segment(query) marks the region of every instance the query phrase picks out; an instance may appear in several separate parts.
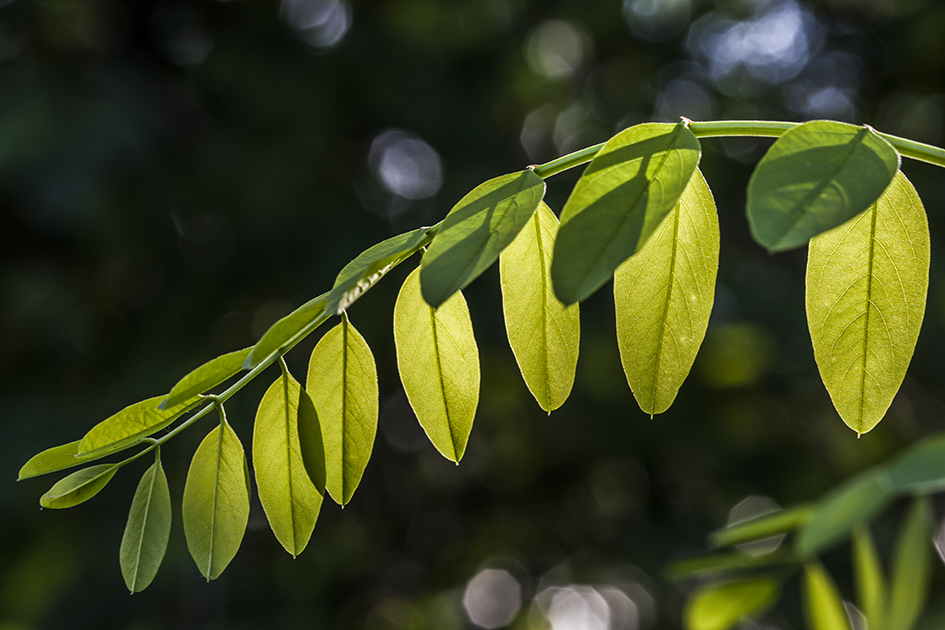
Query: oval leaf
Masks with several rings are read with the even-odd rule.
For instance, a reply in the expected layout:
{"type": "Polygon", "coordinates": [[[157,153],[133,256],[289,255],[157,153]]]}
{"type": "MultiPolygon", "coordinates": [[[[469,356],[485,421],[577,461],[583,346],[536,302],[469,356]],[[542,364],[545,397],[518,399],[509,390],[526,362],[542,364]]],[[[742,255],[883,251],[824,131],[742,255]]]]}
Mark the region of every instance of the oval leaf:
{"type": "Polygon", "coordinates": [[[205,437],[196,451],[188,471],[183,495],[182,516],[188,548],[202,575],[209,581],[217,578],[237,553],[247,526],[249,513],[249,493],[246,461],[243,448],[236,434],[226,422],[222,422],[205,437]]]}
{"type": "Polygon", "coordinates": [[[321,427],[325,458],[325,487],[334,500],[342,505],[349,502],[360,481],[371,455],[377,429],[378,415],[378,391],[376,367],[372,353],[363,338],[344,315],[340,324],[325,334],[314,349],[310,359],[306,389],[314,404],[321,427]]]}
{"type": "Polygon", "coordinates": [[[421,262],[421,281],[423,298],[436,309],[452,295],[465,287],[496,261],[501,252],[516,236],[528,221],[542,199],[545,189],[545,181],[531,170],[501,176],[480,184],[457,203],[444,220],[421,262]]]}
{"type": "Polygon", "coordinates": [[[540,406],[549,413],[562,405],[567,398],[573,386],[579,350],[580,330],[579,307],[575,305],[565,308],[555,296],[550,277],[551,258],[559,221],[548,207],[542,202],[526,226],[500,256],[500,277],[505,325],[510,345],[526,384],[540,406]]]}
{"type": "Polygon", "coordinates": [[[705,586],[696,591],[687,604],[685,615],[685,623],[687,630],[726,630],[733,627],[745,618],[755,618],[767,611],[775,602],[780,594],[780,584],[775,578],[762,577],[705,586]]]}
{"type": "Polygon", "coordinates": [[[850,630],[850,626],[844,605],[836,586],[830,577],[819,563],[812,562],[805,564],[805,586],[804,591],[808,626],[809,630],[850,630]]]}
{"type": "Polygon", "coordinates": [[[893,461],[888,470],[889,476],[894,492],[901,493],[934,493],[945,489],[945,433],[924,440],[893,461]]]}
{"type": "Polygon", "coordinates": [[[700,158],[701,148],[698,140],[684,123],[675,124],[651,123],[634,126],[612,137],[593,159],[573,190],[562,212],[561,227],[555,245],[551,272],[556,295],[566,306],[584,300],[608,280],[620,264],[642,248],[676,204],[687,186],[700,158]]]}
{"type": "Polygon", "coordinates": [[[82,503],[96,495],[111,479],[120,467],[120,464],[99,464],[75,472],[60,480],[45,494],[40,499],[40,503],[43,508],[62,509],[69,508],[82,503]]]}
{"type": "Polygon", "coordinates": [[[882,566],[871,535],[868,526],[859,527],[854,533],[852,548],[854,575],[857,593],[857,602],[867,621],[869,630],[881,630],[885,618],[886,588],[882,566]]]}
{"type": "Polygon", "coordinates": [[[311,480],[303,462],[299,436],[300,404],[301,386],[291,375],[278,377],[265,393],[257,410],[253,438],[253,465],[259,498],[275,536],[287,551],[295,557],[302,552],[311,537],[322,503],[322,497],[311,480]]]}
{"type": "Polygon", "coordinates": [[[227,380],[243,369],[243,364],[253,348],[245,348],[245,349],[229,353],[213,359],[194,370],[181,379],[172,389],[158,407],[162,410],[170,408],[206,392],[227,380]]]}
{"type": "Polygon", "coordinates": [[[151,583],[158,571],[166,551],[171,527],[171,500],[167,480],[159,458],[144,474],[136,489],[120,548],[120,565],[127,588],[133,593],[142,591],[151,583]]]}
{"type": "Polygon", "coordinates": [[[864,213],[845,224],[812,240],[810,244],[807,274],[807,315],[816,361],[823,380],[834,404],[845,423],[860,434],[870,431],[882,418],[903,381],[916,344],[924,313],[928,286],[930,239],[925,211],[914,189],[900,172],[894,181],[864,213]]]}
{"type": "Polygon", "coordinates": [[[801,505],[761,516],[718,530],[710,535],[711,546],[718,547],[737,545],[762,539],[792,531],[806,524],[813,516],[815,512],[813,507],[806,505],[801,505]]]}
{"type": "Polygon", "coordinates": [[[756,241],[772,252],[786,250],[802,245],[814,236],[838,226],[861,213],[880,196],[895,176],[899,165],[899,155],[893,147],[871,129],[832,121],[810,121],[785,132],[771,147],[759,163],[751,177],[747,191],[747,212],[752,234],[756,241]]]}
{"type": "Polygon", "coordinates": [[[192,399],[167,409],[157,408],[165,396],[158,396],[129,406],[93,427],[82,439],[78,447],[78,454],[84,456],[101,456],[116,452],[135,445],[143,438],[162,430],[199,403],[199,399],[192,399]]]}
{"type": "Polygon", "coordinates": [[[304,334],[316,328],[331,315],[325,311],[325,305],[328,293],[323,293],[304,304],[288,315],[275,322],[252,348],[243,365],[244,369],[251,369],[288,344],[301,338],[304,334]]]}
{"type": "Polygon", "coordinates": [[[18,481],[66,469],[105,457],[108,453],[88,455],[78,455],[78,448],[81,440],[72,442],[45,450],[34,456],[23,465],[18,474],[18,481]]]}
{"type": "Polygon", "coordinates": [[[394,311],[394,335],[399,373],[409,402],[427,436],[442,455],[451,461],[459,462],[464,453],[478,404],[480,371],[478,351],[466,302],[461,293],[456,294],[435,311],[421,298],[419,272],[415,271],[406,278],[397,299],[394,311]]]}
{"type": "Polygon", "coordinates": [[[899,630],[910,630],[915,624],[924,607],[929,589],[932,565],[931,547],[933,518],[931,506],[928,497],[921,497],[914,500],[901,527],[894,554],[889,597],[888,614],[884,628],[899,630]]]}
{"type": "Polygon", "coordinates": [[[641,409],[652,416],[667,410],[692,367],[706,332],[714,300],[719,251],[719,229],[716,209],[712,194],[701,172],[697,168],[677,205],[660,225],[644,247],[620,266],[614,276],[617,336],[621,359],[628,382],[641,409]]]}

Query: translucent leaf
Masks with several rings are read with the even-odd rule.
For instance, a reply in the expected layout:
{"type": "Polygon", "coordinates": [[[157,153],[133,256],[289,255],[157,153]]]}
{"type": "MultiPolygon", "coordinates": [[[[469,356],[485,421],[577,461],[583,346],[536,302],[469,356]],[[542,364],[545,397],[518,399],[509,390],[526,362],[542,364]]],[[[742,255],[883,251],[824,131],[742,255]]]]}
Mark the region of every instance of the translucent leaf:
{"type": "Polygon", "coordinates": [[[886,588],[885,579],[881,563],[867,525],[854,530],[852,550],[854,575],[857,593],[857,602],[867,621],[869,630],[881,630],[885,616],[886,588]]]}
{"type": "Polygon", "coordinates": [[[339,314],[348,307],[392,269],[431,242],[434,236],[430,228],[420,228],[415,230],[390,238],[367,249],[342,269],[337,276],[333,287],[327,296],[325,303],[325,311],[330,314],[339,314]]]}
{"type": "Polygon", "coordinates": [[[40,498],[40,503],[43,508],[62,509],[69,508],[84,502],[97,494],[111,479],[120,467],[120,464],[99,464],[75,472],[62,479],[52,486],[50,490],[40,498]]]}
{"type": "Polygon", "coordinates": [[[466,302],[461,293],[457,293],[436,310],[427,305],[421,296],[418,270],[406,278],[397,299],[394,311],[394,335],[399,373],[409,402],[427,436],[444,457],[458,463],[464,453],[478,404],[480,377],[479,355],[466,302]]]}
{"type": "Polygon", "coordinates": [[[688,602],[685,612],[685,627],[689,630],[726,630],[735,626],[744,618],[755,618],[763,614],[775,603],[780,594],[780,584],[776,579],[768,577],[757,578],[707,585],[698,589],[688,602]]]}
{"type": "Polygon", "coordinates": [[[812,506],[802,505],[760,516],[714,532],[710,536],[710,544],[715,547],[721,547],[741,544],[754,541],[789,532],[803,526],[813,517],[815,510],[812,506]]]}
{"type": "Polygon", "coordinates": [[[889,596],[888,611],[885,627],[891,630],[910,630],[916,623],[924,607],[928,595],[931,575],[933,514],[929,499],[925,497],[919,497],[914,500],[901,527],[894,553],[889,596]]]}
{"type": "Polygon", "coordinates": [[[326,292],[312,299],[276,322],[268,329],[254,346],[245,361],[243,367],[247,369],[251,369],[275,352],[290,342],[309,327],[313,330],[330,316],[325,310],[326,299],[330,295],[326,292]]]}
{"type": "Polygon", "coordinates": [[[551,258],[558,225],[557,219],[547,205],[542,202],[526,226],[500,256],[500,272],[504,317],[507,334],[515,357],[527,386],[541,407],[548,412],[560,407],[567,398],[573,386],[579,349],[580,331],[579,306],[565,308],[554,295],[550,277],[551,258]]]}
{"type": "Polygon", "coordinates": [[[816,562],[805,563],[805,586],[804,591],[807,622],[809,630],[850,630],[849,622],[842,599],[833,581],[820,564],[816,562]]]}
{"type": "Polygon", "coordinates": [[[795,555],[778,550],[771,553],[760,555],[752,555],[740,552],[717,554],[687,559],[675,562],[668,566],[664,572],[668,580],[679,580],[694,577],[765,567],[776,565],[791,564],[798,561],[795,555]]]}
{"type": "Polygon", "coordinates": [[[782,251],[802,245],[815,236],[842,224],[864,211],[878,198],[895,176],[899,165],[899,155],[893,147],[871,129],[832,121],[811,121],[787,131],[776,141],[758,164],[750,179],[747,191],[747,211],[752,233],[756,241],[771,251],[782,251]]]}
{"type": "Polygon", "coordinates": [[[840,486],[825,497],[818,506],[813,518],[801,529],[797,542],[798,552],[803,556],[809,556],[837,544],[854,529],[866,523],[889,504],[893,497],[889,478],[882,469],[865,473],[840,486]]]}
{"type": "Polygon", "coordinates": [[[608,280],[620,264],[642,248],[677,203],[698,164],[701,152],[699,141],[683,122],[677,124],[649,123],[631,127],[610,139],[591,162],[573,190],[563,210],[560,229],[555,245],[551,271],[555,292],[562,302],[569,305],[586,299],[608,280]]]}
{"type": "Polygon", "coordinates": [[[436,309],[452,295],[465,287],[496,261],[501,252],[516,236],[529,220],[544,195],[545,184],[543,179],[530,170],[500,176],[480,184],[457,203],[443,221],[429,248],[422,258],[420,278],[423,298],[436,309]]]}
{"type": "Polygon", "coordinates": [[[344,315],[340,324],[325,334],[316,346],[310,358],[306,389],[318,411],[325,457],[325,487],[334,500],[342,505],[349,502],[359,483],[372,453],[378,419],[378,391],[376,367],[372,353],[363,338],[344,315]]]}
{"type": "Polygon", "coordinates": [[[192,399],[167,409],[157,408],[165,396],[157,396],[129,406],[93,427],[82,439],[78,447],[78,454],[86,456],[101,456],[116,452],[135,445],[141,438],[149,436],[167,427],[181,416],[199,403],[199,399],[192,399]]]}
{"type": "Polygon", "coordinates": [[[233,376],[243,369],[243,365],[252,348],[245,349],[229,353],[216,358],[202,365],[185,376],[174,386],[159,406],[161,410],[170,408],[178,404],[185,402],[198,395],[205,393],[233,376]]]}
{"type": "Polygon", "coordinates": [[[237,553],[247,526],[249,513],[249,492],[246,462],[243,448],[236,434],[228,424],[223,422],[211,431],[199,445],[189,468],[183,495],[182,517],[188,548],[202,575],[209,581],[217,578],[237,553]]]}
{"type": "Polygon", "coordinates": [[[108,453],[78,456],[78,448],[81,440],[72,442],[45,450],[29,459],[19,471],[18,481],[66,469],[105,457],[108,453]]]}
{"type": "Polygon", "coordinates": [[[614,276],[617,336],[621,359],[628,382],[641,409],[651,415],[665,412],[674,400],[681,385],[689,373],[705,335],[714,300],[719,251],[719,230],[717,214],[712,194],[701,172],[696,169],[678,203],[642,248],[619,267],[614,276]]]}
{"type": "Polygon", "coordinates": [[[926,439],[911,448],[891,463],[888,469],[888,473],[894,491],[898,493],[934,493],[945,489],[945,433],[926,439]]]}
{"type": "Polygon", "coordinates": [[[860,434],[870,431],[882,418],[903,381],[916,344],[924,313],[928,286],[930,239],[925,211],[914,189],[900,172],[894,181],[866,211],[851,221],[810,241],[807,275],[807,313],[815,358],[823,380],[834,404],[845,423],[860,434]]]}
{"type": "Polygon", "coordinates": [[[137,487],[120,547],[120,562],[122,573],[127,587],[133,593],[142,591],[151,583],[158,571],[166,551],[170,533],[172,508],[168,483],[161,463],[158,459],[144,474],[137,487]]]}
{"type": "Polygon", "coordinates": [[[259,498],[276,538],[293,557],[302,552],[311,537],[322,503],[322,497],[311,480],[303,462],[299,434],[301,386],[293,377],[280,376],[268,389],[261,400],[256,415],[253,438],[253,465],[259,498]]]}

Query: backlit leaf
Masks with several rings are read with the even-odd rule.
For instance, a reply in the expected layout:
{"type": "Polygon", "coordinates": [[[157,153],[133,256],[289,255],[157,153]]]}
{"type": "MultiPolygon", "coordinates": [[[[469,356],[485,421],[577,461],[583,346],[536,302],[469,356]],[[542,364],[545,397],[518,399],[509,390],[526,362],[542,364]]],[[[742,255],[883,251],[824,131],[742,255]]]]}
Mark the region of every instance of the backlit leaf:
{"type": "Polygon", "coordinates": [[[142,591],[150,584],[156,575],[166,552],[171,526],[171,500],[167,480],[159,458],[144,474],[137,487],[120,547],[120,562],[122,573],[127,587],[133,593],[142,591]]]}
{"type": "Polygon", "coordinates": [[[945,489],[945,433],[926,439],[911,448],[891,463],[888,470],[891,483],[895,492],[900,493],[928,493],[937,492],[945,489]]]}
{"type": "Polygon", "coordinates": [[[161,403],[159,409],[167,409],[191,399],[195,396],[202,394],[222,383],[243,369],[243,365],[252,348],[245,349],[229,353],[213,359],[192,371],[180,380],[172,389],[161,403]]]}
{"type": "Polygon", "coordinates": [[[306,389],[317,411],[321,428],[325,462],[325,487],[334,500],[342,505],[349,502],[360,481],[371,455],[377,429],[378,415],[378,389],[376,368],[373,356],[366,342],[344,315],[340,324],[325,334],[315,347],[310,359],[306,389]]]}
{"type": "Polygon", "coordinates": [[[889,596],[888,611],[885,627],[891,630],[910,630],[915,624],[924,607],[929,590],[932,565],[932,539],[933,517],[931,505],[928,497],[919,497],[914,500],[901,527],[894,553],[889,596]]]}
{"type": "Polygon", "coordinates": [[[290,342],[307,329],[313,330],[331,315],[325,311],[326,298],[330,295],[326,292],[312,299],[276,322],[268,329],[254,346],[244,362],[244,369],[251,369],[275,352],[290,342]]]}
{"type": "Polygon", "coordinates": [[[815,510],[812,506],[802,505],[757,517],[713,532],[710,536],[710,542],[712,546],[717,547],[731,546],[754,541],[789,532],[803,526],[813,517],[815,510]]]}
{"type": "Polygon", "coordinates": [[[72,442],[45,450],[29,459],[19,471],[18,481],[66,469],[104,457],[108,453],[78,456],[78,448],[81,440],[72,442]]]}
{"type": "Polygon", "coordinates": [[[776,601],[780,593],[780,584],[776,579],[768,577],[756,578],[708,585],[698,589],[688,602],[685,612],[685,625],[688,630],[727,630],[737,625],[742,619],[758,617],[769,609],[776,601]]]}
{"type": "Polygon", "coordinates": [[[95,496],[111,479],[120,467],[120,464],[99,464],[75,472],[62,479],[52,486],[50,490],[40,498],[40,505],[45,508],[62,509],[73,507],[95,496]]]}
{"type": "Polygon", "coordinates": [[[882,418],[903,381],[916,344],[924,313],[928,286],[930,238],[925,212],[916,192],[901,172],[878,200],[858,217],[810,241],[807,275],[807,315],[816,360],[823,380],[834,404],[845,423],[860,434],[870,431],[882,418]]]}
{"type": "Polygon", "coordinates": [[[792,564],[797,562],[797,557],[790,553],[780,550],[760,555],[752,555],[741,552],[724,553],[685,559],[672,563],[665,569],[664,574],[668,580],[679,580],[699,576],[733,572],[777,565],[792,564]]]}
{"type": "Polygon", "coordinates": [[[394,311],[394,334],[399,372],[408,399],[422,427],[433,444],[444,457],[458,463],[464,453],[478,404],[480,377],[479,355],[466,302],[461,293],[457,293],[435,311],[421,298],[419,272],[415,271],[406,278],[397,299],[394,311]]]}
{"type": "Polygon", "coordinates": [[[621,359],[628,382],[641,409],[651,415],[665,412],[674,400],[680,387],[690,371],[705,335],[714,300],[719,251],[719,231],[717,214],[712,194],[702,174],[696,169],[678,203],[642,248],[619,267],[614,276],[617,336],[621,359]]]}
{"type": "Polygon", "coordinates": [[[100,456],[116,452],[134,445],[139,442],[141,438],[149,436],[167,427],[182,415],[198,404],[200,399],[192,399],[164,410],[157,408],[165,396],[158,396],[131,405],[96,425],[81,440],[78,449],[78,454],[100,456]]]}
{"type": "Polygon", "coordinates": [[[541,407],[549,412],[561,406],[567,398],[573,386],[579,349],[580,331],[579,306],[565,308],[554,295],[550,277],[551,258],[558,225],[557,219],[547,205],[542,202],[526,226],[500,256],[500,274],[505,326],[513,352],[527,386],[541,407]]]}
{"type": "Polygon", "coordinates": [[[563,303],[569,305],[587,298],[609,279],[620,264],[643,247],[678,201],[698,164],[701,152],[699,141],[683,122],[677,124],[651,123],[634,126],[611,138],[590,163],[570,195],[562,213],[561,225],[555,245],[551,271],[555,292],[563,303]]]}
{"type": "Polygon", "coordinates": [[[867,621],[869,630],[880,630],[883,626],[887,593],[884,574],[878,554],[868,527],[865,525],[855,530],[852,541],[854,577],[857,593],[857,602],[867,621]]]}
{"type": "Polygon", "coordinates": [[[809,630],[850,630],[850,625],[842,599],[833,581],[819,562],[811,562],[804,565],[805,575],[805,582],[804,595],[807,621],[809,630]]]}
{"type": "Polygon", "coordinates": [[[249,513],[249,491],[246,461],[242,445],[230,425],[223,421],[205,437],[196,451],[187,474],[182,502],[182,517],[188,549],[202,575],[209,581],[217,578],[233,558],[238,550],[247,526],[249,513]]]}
{"type": "Polygon", "coordinates": [[[423,296],[427,303],[436,308],[456,292],[464,288],[495,262],[501,252],[516,236],[529,220],[544,195],[545,184],[543,179],[530,170],[500,176],[480,184],[457,203],[444,220],[430,246],[422,258],[420,278],[423,296]]]}
{"type": "Polygon", "coordinates": [[[832,121],[810,121],[785,132],[772,146],[758,164],[750,179],[747,191],[747,211],[752,233],[756,241],[771,251],[782,251],[802,245],[814,236],[843,224],[865,210],[878,198],[895,176],[899,165],[899,155],[893,147],[871,129],[832,121]]]}

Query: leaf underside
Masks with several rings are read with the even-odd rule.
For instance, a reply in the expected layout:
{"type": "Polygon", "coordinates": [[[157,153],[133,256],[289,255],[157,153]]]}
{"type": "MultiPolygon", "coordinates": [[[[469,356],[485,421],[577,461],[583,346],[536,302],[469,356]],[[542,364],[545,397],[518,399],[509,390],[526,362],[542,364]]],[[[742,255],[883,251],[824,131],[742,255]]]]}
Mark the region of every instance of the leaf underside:
{"type": "Polygon", "coordinates": [[[166,551],[171,528],[172,513],[171,500],[167,479],[159,459],[143,475],[136,489],[125,530],[122,538],[119,557],[123,577],[129,590],[133,593],[142,591],[152,582],[158,571],[166,551]]]}
{"type": "Polygon", "coordinates": [[[73,507],[86,501],[94,496],[105,487],[121,466],[117,464],[98,464],[75,472],[62,479],[52,486],[50,490],[40,498],[40,505],[45,508],[62,509],[73,507]]]}

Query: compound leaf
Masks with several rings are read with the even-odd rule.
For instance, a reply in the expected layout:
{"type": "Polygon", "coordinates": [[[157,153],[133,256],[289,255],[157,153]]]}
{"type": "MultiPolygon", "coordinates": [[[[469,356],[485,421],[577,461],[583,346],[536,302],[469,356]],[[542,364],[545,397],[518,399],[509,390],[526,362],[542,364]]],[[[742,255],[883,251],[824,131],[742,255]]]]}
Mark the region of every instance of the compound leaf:
{"type": "Polygon", "coordinates": [[[751,579],[711,584],[698,589],[688,602],[685,613],[685,623],[687,630],[727,630],[735,626],[744,618],[754,618],[764,613],[775,603],[780,594],[780,583],[776,579],[769,577],[760,577],[751,579]]]}
{"type": "Polygon", "coordinates": [[[199,403],[199,399],[194,398],[164,410],[157,408],[165,396],[158,396],[131,405],[96,425],[81,440],[77,451],[80,456],[101,456],[116,452],[135,445],[142,438],[153,434],[165,428],[199,403]]]}
{"type": "Polygon", "coordinates": [[[78,451],[80,440],[65,444],[47,449],[34,456],[23,465],[18,474],[18,481],[66,469],[105,457],[107,453],[79,456],[78,451]]]}
{"type": "Polygon", "coordinates": [[[40,503],[43,508],[62,509],[69,508],[84,502],[97,494],[111,479],[121,466],[120,464],[99,464],[75,472],[62,479],[52,486],[50,490],[40,498],[40,503]]]}
{"type": "Polygon", "coordinates": [[[172,508],[167,479],[159,458],[147,470],[142,477],[136,489],[120,548],[120,565],[126,585],[132,593],[143,591],[153,580],[158,571],[166,551],[170,533],[172,508]]]}
{"type": "Polygon", "coordinates": [[[807,620],[809,630],[850,630],[850,626],[843,601],[836,586],[831,578],[819,562],[810,562],[804,565],[805,575],[805,586],[804,590],[807,620]]]}
{"type": "Polygon", "coordinates": [[[222,383],[243,369],[243,365],[252,348],[245,349],[229,353],[213,359],[197,368],[181,379],[171,390],[158,408],[163,410],[187,401],[196,396],[204,393],[222,383]]]}
{"type": "Polygon", "coordinates": [[[894,552],[888,608],[888,614],[884,628],[899,630],[909,630],[914,626],[922,611],[928,594],[932,567],[931,545],[933,522],[932,509],[928,497],[918,497],[913,501],[901,527],[894,552]]]}
{"type": "Polygon", "coordinates": [[[243,365],[244,369],[251,369],[295,338],[301,333],[307,329],[313,330],[331,315],[325,311],[326,298],[330,294],[326,292],[307,302],[288,315],[275,322],[252,348],[243,365]]]}
{"type": "Polygon", "coordinates": [[[867,621],[869,630],[881,630],[884,621],[887,592],[882,566],[871,535],[868,526],[864,525],[855,530],[852,540],[852,548],[854,575],[857,593],[857,602],[867,621]]]}

